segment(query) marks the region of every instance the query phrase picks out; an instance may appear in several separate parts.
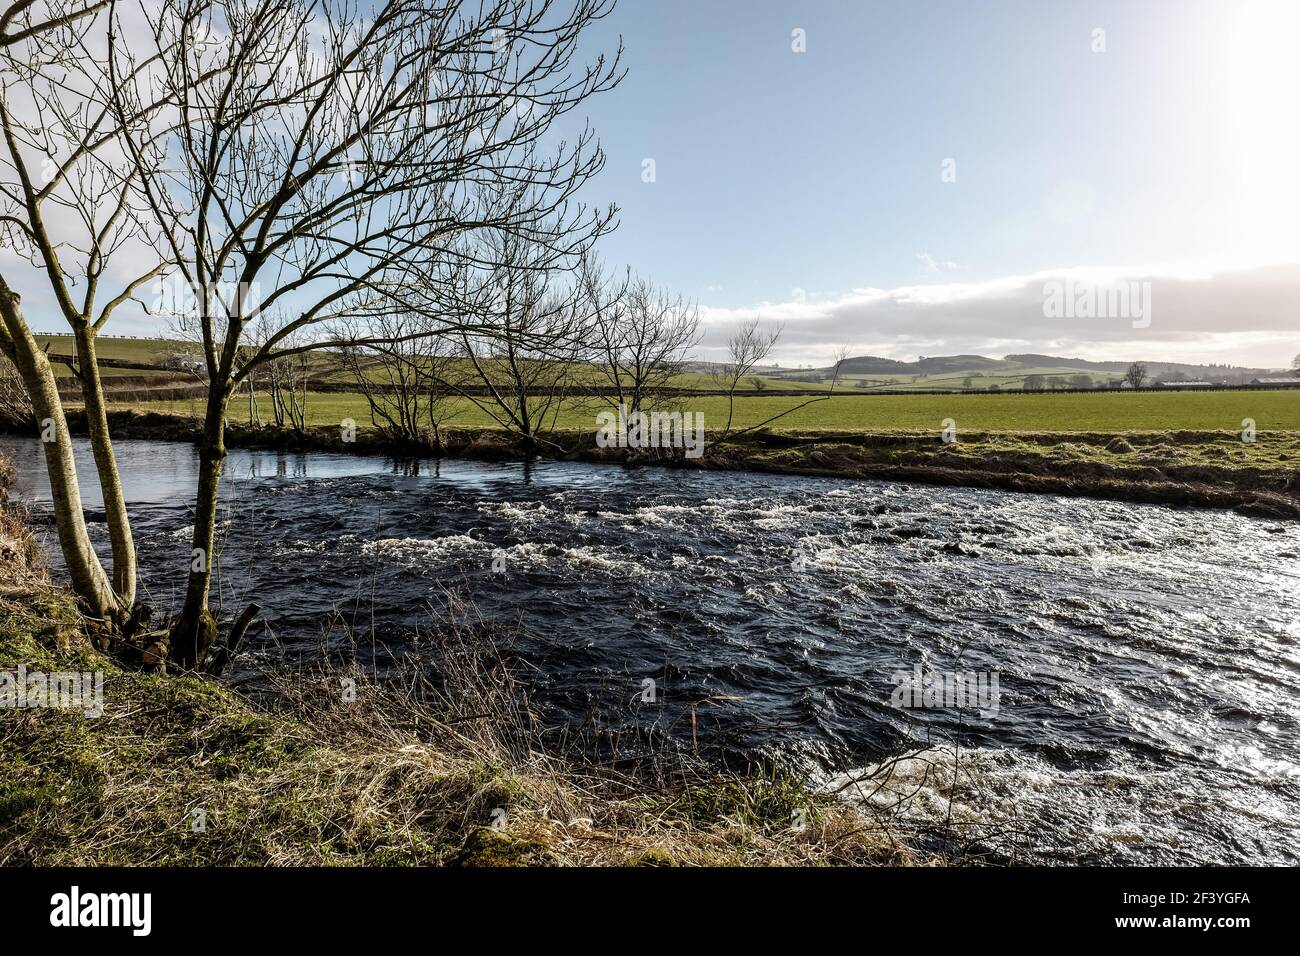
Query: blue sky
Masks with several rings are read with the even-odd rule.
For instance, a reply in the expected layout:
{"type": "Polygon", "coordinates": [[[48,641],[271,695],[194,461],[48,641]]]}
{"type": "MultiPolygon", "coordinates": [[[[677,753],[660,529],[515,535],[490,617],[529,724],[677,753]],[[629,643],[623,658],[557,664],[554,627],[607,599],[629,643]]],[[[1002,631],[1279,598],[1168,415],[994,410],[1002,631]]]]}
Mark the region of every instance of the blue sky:
{"type": "MultiPolygon", "coordinates": [[[[574,121],[593,124],[609,157],[606,169],[586,188],[585,199],[621,206],[621,225],[601,250],[609,265],[628,266],[699,303],[705,326],[698,358],[722,359],[728,334],[750,319],[783,324],[775,359],[787,364],[829,365],[837,350],[907,359],[924,354],[1039,352],[1111,360],[1175,360],[1283,367],[1300,351],[1300,55],[1300,0],[621,0],[612,16],[594,27],[587,48],[612,50],[623,38],[628,75],[620,87],[591,101],[574,121]],[[1048,289],[1065,285],[1091,292],[1128,288],[1143,302],[1142,315],[1048,315],[1048,289]],[[792,50],[794,30],[804,31],[805,53],[792,50]],[[655,162],[655,182],[642,181],[647,158],[655,162]]],[[[61,328],[43,277],[0,249],[0,262],[38,330],[61,328]]],[[[111,334],[157,334],[159,323],[126,306],[105,331],[111,334]]]]}
{"type": "MultiPolygon", "coordinates": [[[[1297,147],[1293,53],[1300,2],[1247,4],[1216,0],[892,0],[885,2],[742,0],[625,0],[601,29],[606,44],[622,33],[629,73],[622,86],[589,108],[610,162],[590,195],[619,202],[623,223],[604,253],[696,298],[719,323],[749,314],[783,317],[789,325],[862,290],[981,284],[1063,270],[1106,269],[1155,278],[1192,271],[1207,282],[1225,271],[1298,261],[1294,160],[1297,147]],[[656,182],[641,182],[642,160],[655,159],[656,182]],[[806,31],[806,53],[792,52],[791,31],[806,31]],[[943,182],[941,163],[955,159],[956,182],[943,182]],[[1095,29],[1104,29],[1105,52],[1093,52],[1095,29]]],[[[1261,363],[1281,345],[1248,316],[1207,329],[1160,327],[1136,337],[1129,327],[1026,338],[991,317],[987,333],[929,342],[918,314],[913,335],[872,337],[868,317],[843,325],[841,341],[901,357],[918,350],[1069,347],[1103,357],[1148,344],[1174,356],[1220,355],[1261,363]]],[[[832,339],[798,342],[786,336],[788,357],[813,361],[832,339]]],[[[1263,322],[1294,332],[1300,325],[1293,312],[1263,322]]],[[[1298,303],[1282,281],[1282,302],[1267,307],[1284,312],[1298,303]]]]}

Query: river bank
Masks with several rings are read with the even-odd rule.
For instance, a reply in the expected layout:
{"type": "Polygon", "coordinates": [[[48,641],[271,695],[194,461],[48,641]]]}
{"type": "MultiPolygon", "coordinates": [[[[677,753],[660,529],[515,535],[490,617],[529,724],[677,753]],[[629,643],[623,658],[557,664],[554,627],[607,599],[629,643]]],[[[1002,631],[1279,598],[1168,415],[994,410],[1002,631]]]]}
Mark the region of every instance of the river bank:
{"type": "MultiPolygon", "coordinates": [[[[7,709],[0,727],[0,865],[705,865],[908,864],[918,862],[866,814],[781,774],[721,775],[686,762],[619,770],[549,754],[506,671],[496,666],[443,672],[437,690],[427,675],[379,684],[363,669],[322,669],[277,674],[274,700],[253,700],[224,685],[192,678],[141,673],[120,665],[90,645],[73,599],[46,574],[39,545],[12,506],[0,504],[0,671],[31,680],[66,673],[97,675],[102,683],[97,707],[7,709]],[[468,721],[452,711],[470,700],[477,715],[468,721]]],[[[0,457],[0,503],[10,466],[0,457]]]]}
{"type": "MultiPolygon", "coordinates": [[[[1264,517],[1300,519],[1300,431],[1272,431],[1245,442],[1237,432],[1181,431],[1123,433],[966,433],[947,443],[938,432],[856,434],[839,431],[758,431],[709,445],[701,457],[689,459],[654,450],[597,447],[590,432],[561,431],[533,447],[496,429],[446,430],[441,448],[389,442],[375,430],[359,429],[347,441],[341,428],[310,427],[301,432],[273,426],[252,427],[232,420],[226,429],[229,447],[425,457],[440,456],[490,461],[515,461],[536,458],[631,465],[901,481],[1228,510],[1264,517]]],[[[110,414],[110,428],[116,438],[196,442],[201,434],[197,421],[182,415],[119,410],[110,414]]],[[[74,434],[86,434],[84,416],[74,411],[68,421],[74,434]]]]}

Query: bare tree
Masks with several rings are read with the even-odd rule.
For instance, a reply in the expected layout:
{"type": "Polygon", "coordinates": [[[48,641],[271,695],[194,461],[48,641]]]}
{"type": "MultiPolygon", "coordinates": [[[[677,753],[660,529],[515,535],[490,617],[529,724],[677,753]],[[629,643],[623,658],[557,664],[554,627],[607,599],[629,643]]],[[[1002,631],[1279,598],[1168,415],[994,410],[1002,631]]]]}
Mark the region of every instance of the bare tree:
{"type": "Polygon", "coordinates": [[[687,354],[699,341],[699,317],[696,305],[646,280],[628,277],[620,282],[605,274],[594,264],[588,261],[580,272],[580,300],[591,324],[597,383],[608,389],[609,403],[634,413],[663,402],[663,395],[680,373],[687,354]]]}
{"type": "Polygon", "coordinates": [[[548,248],[577,246],[606,227],[614,213],[589,210],[574,195],[605,162],[589,128],[556,143],[552,153],[540,145],[563,116],[621,79],[617,57],[581,64],[577,53],[584,30],[610,12],[613,0],[495,0],[478,5],[442,0],[390,0],[362,6],[339,0],[164,0],[153,27],[155,68],[143,82],[140,57],[118,46],[113,51],[115,111],[121,121],[140,116],[139,104],[160,88],[175,104],[180,121],[163,170],[156,161],[152,123],[130,122],[123,140],[135,159],[140,190],[152,208],[156,228],[197,302],[192,331],[203,346],[208,375],[192,546],[185,601],[171,631],[172,659],[185,668],[201,663],[217,632],[208,604],[212,580],[219,481],[226,455],[225,420],[231,396],[255,369],[279,357],[326,346],[362,346],[383,341],[382,334],[339,343],[323,331],[341,317],[427,294],[443,262],[462,253],[467,235],[520,236],[548,248]],[[243,348],[249,328],[266,321],[277,329],[252,351],[243,348]]]}
{"type": "Polygon", "coordinates": [[[274,420],[277,427],[290,429],[300,434],[305,433],[306,427],[307,386],[309,380],[310,362],[305,352],[280,357],[265,363],[274,420]]]}
{"type": "Polygon", "coordinates": [[[1132,388],[1137,389],[1142,387],[1147,378],[1147,367],[1144,363],[1138,362],[1134,362],[1129,366],[1124,375],[1123,381],[1127,382],[1132,388]]]}
{"type": "MultiPolygon", "coordinates": [[[[66,417],[48,356],[38,346],[22,310],[16,274],[0,276],[0,349],[17,367],[41,429],[60,546],[74,591],[90,615],[118,624],[135,600],[136,570],[134,543],[112,448],[95,339],[116,310],[168,267],[170,261],[135,242],[144,209],[136,191],[141,170],[121,149],[122,118],[108,108],[110,30],[109,3],[47,3],[12,3],[0,17],[0,130],[0,224],[4,242],[30,263],[71,331],[75,348],[70,364],[81,389],[99,483],[102,490],[113,558],[112,580],[106,575],[87,535],[66,417]]],[[[131,121],[160,115],[165,104],[150,91],[134,103],[131,121]]]]}
{"type": "Polygon", "coordinates": [[[718,366],[713,373],[713,378],[726,392],[728,400],[728,416],[726,425],[721,435],[711,441],[719,444],[761,429],[810,405],[832,399],[839,384],[850,350],[842,346],[836,350],[831,381],[825,393],[799,403],[746,428],[733,430],[735,399],[739,384],[760,363],[768,357],[779,339],[780,326],[765,332],[761,329],[759,320],[755,319],[741,327],[729,340],[727,361],[718,366]]]}
{"type": "Polygon", "coordinates": [[[32,429],[36,422],[31,403],[17,368],[9,358],[0,353],[0,427],[28,430],[32,429]]]}
{"type": "Polygon", "coordinates": [[[261,428],[263,424],[258,397],[258,369],[253,367],[245,378],[244,386],[248,402],[248,423],[250,427],[261,428]]]}
{"type": "Polygon", "coordinates": [[[728,402],[728,416],[723,432],[717,441],[724,441],[731,435],[734,419],[735,395],[740,383],[760,363],[766,360],[778,341],[781,333],[780,325],[764,331],[758,318],[740,327],[728,340],[728,358],[713,371],[712,376],[716,385],[726,391],[728,402]]]}
{"type": "Polygon", "coordinates": [[[530,449],[547,443],[573,386],[575,371],[584,365],[586,324],[578,306],[578,288],[568,280],[576,267],[574,258],[542,244],[509,236],[496,236],[484,243],[483,257],[494,264],[488,269],[469,274],[461,299],[465,312],[474,318],[474,328],[460,333],[461,354],[467,365],[467,374],[456,390],[505,429],[521,438],[530,449]]]}
{"type": "Polygon", "coordinates": [[[460,362],[453,345],[445,337],[432,334],[420,336],[423,318],[413,313],[395,313],[371,320],[365,328],[357,329],[357,339],[379,333],[384,340],[367,345],[346,346],[331,354],[336,364],[347,373],[352,384],[366,399],[372,424],[392,443],[439,449],[443,447],[443,426],[454,414],[455,388],[460,379],[460,362]]]}
{"type": "MultiPolygon", "coordinates": [[[[272,419],[276,427],[305,434],[307,422],[308,387],[313,373],[313,355],[310,348],[295,350],[302,345],[310,345],[310,340],[298,332],[284,340],[282,349],[250,370],[248,380],[251,397],[253,376],[260,372],[270,400],[272,419]]],[[[251,332],[250,339],[259,346],[277,331],[268,325],[251,332]]],[[[246,347],[244,351],[245,361],[252,355],[253,349],[246,347]]],[[[260,408],[256,408],[255,413],[260,422],[260,408]]]]}
{"type": "Polygon", "coordinates": [[[37,0],[18,0],[9,4],[0,17],[0,48],[6,47],[53,32],[78,25],[85,20],[94,16],[109,5],[109,0],[99,0],[95,2],[71,3],[66,6],[37,0]]]}

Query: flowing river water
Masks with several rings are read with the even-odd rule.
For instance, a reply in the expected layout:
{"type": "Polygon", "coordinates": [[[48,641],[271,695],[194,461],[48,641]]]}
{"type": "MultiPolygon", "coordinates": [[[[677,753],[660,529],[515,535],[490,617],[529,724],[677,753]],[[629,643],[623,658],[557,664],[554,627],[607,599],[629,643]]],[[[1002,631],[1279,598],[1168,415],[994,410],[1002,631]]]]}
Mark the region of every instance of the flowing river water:
{"type": "MultiPolygon", "coordinates": [[[[799,763],[848,799],[861,800],[917,833],[941,824],[993,858],[1065,863],[1300,863],[1300,525],[1211,511],[896,483],[554,463],[503,464],[233,450],[228,461],[223,501],[222,598],[227,615],[256,599],[271,626],[251,640],[254,658],[284,647],[317,648],[337,611],[392,643],[434,621],[447,586],[468,594],[484,618],[517,624],[531,692],[553,722],[579,724],[591,718],[646,726],[731,762],[767,757],[799,763]],[[957,707],[952,697],[899,696],[909,676],[978,673],[985,696],[957,707]],[[874,772],[872,785],[847,784],[864,771],[874,772]]],[[[122,441],[118,453],[139,544],[142,592],[159,606],[175,606],[188,562],[196,454],[189,445],[122,441]]],[[[17,497],[28,500],[54,551],[39,443],[5,436],[0,446],[18,465],[17,497]]],[[[108,552],[98,495],[92,488],[85,500],[98,548],[108,552]]],[[[77,447],[83,476],[94,475],[87,447],[77,447]]]]}

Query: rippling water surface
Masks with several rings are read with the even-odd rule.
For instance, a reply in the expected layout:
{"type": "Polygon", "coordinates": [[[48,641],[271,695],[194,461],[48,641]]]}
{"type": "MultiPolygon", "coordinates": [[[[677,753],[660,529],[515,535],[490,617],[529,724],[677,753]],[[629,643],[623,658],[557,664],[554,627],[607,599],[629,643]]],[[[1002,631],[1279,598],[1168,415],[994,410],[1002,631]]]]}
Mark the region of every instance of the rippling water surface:
{"type": "MultiPolygon", "coordinates": [[[[646,721],[689,741],[692,703],[700,741],[733,761],[766,752],[812,764],[838,789],[851,772],[902,757],[885,787],[847,786],[844,796],[889,806],[908,822],[976,821],[982,849],[1045,861],[1263,863],[1300,862],[1300,526],[1218,512],[890,483],[562,464],[408,463],[375,458],[234,451],[228,462],[222,583],[228,609],[257,599],[284,644],[314,647],[334,609],[397,637],[427,623],[449,584],[470,593],[484,616],[522,623],[521,645],[538,698],[556,720],[646,721]],[[995,710],[891,707],[899,672],[961,670],[997,674],[1001,696],[995,710]],[[655,701],[641,700],[645,680],[655,681],[655,701]]],[[[186,445],[122,441],[120,456],[140,545],[143,585],[157,604],[173,604],[188,558],[195,453],[186,445]]],[[[20,464],[19,492],[43,512],[43,467],[36,442],[5,438],[0,446],[20,464]]],[[[107,551],[103,523],[95,523],[96,542],[107,551]]],[[[82,474],[94,474],[83,446],[82,474]]]]}

